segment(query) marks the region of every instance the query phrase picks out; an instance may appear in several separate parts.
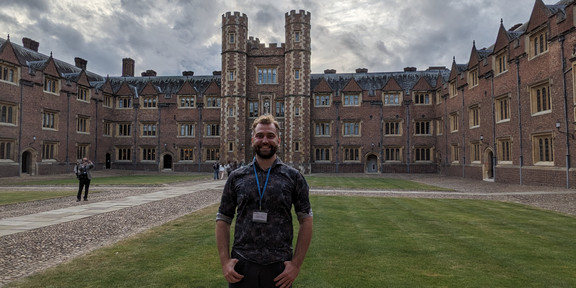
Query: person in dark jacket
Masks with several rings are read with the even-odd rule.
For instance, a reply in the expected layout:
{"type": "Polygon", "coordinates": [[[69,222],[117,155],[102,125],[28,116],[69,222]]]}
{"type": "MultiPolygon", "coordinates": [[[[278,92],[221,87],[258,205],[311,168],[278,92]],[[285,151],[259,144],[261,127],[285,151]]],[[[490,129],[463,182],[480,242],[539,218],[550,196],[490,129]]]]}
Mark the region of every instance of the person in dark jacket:
{"type": "Polygon", "coordinates": [[[79,187],[77,195],[77,202],[81,201],[82,191],[85,186],[84,201],[88,201],[88,196],[89,188],[92,176],[90,170],[94,168],[95,166],[93,162],[86,158],[83,158],[81,162],[80,162],[75,166],[74,171],[79,181],[79,187]]]}

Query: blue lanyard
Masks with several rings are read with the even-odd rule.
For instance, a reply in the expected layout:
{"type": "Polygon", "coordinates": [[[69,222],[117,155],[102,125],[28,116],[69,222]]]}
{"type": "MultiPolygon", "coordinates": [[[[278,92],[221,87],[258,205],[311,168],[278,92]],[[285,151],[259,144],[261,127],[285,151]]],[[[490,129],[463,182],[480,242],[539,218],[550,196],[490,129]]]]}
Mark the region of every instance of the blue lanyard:
{"type": "Polygon", "coordinates": [[[262,201],[267,185],[268,182],[271,169],[271,167],[268,168],[266,179],[264,186],[264,187],[261,192],[261,190],[259,182],[259,178],[256,169],[256,161],[254,161],[254,163],[253,167],[257,184],[259,196],[260,196],[259,207],[261,211],[262,209],[262,201]]]}

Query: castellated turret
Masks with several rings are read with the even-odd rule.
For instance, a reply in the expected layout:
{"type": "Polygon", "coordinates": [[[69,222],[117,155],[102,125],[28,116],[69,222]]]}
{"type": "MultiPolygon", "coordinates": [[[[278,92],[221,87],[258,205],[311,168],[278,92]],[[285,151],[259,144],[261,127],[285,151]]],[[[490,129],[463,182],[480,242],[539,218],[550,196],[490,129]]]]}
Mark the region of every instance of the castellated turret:
{"type": "Polygon", "coordinates": [[[246,95],[246,58],[248,34],[248,19],[245,13],[233,12],[235,13],[228,12],[222,16],[222,93],[226,96],[239,96],[241,97],[246,95]]]}
{"type": "Polygon", "coordinates": [[[294,50],[295,49],[302,50],[311,51],[311,37],[310,33],[311,27],[311,13],[300,9],[298,13],[293,9],[291,12],[285,14],[285,27],[286,51],[294,50]]]}
{"type": "Polygon", "coordinates": [[[307,133],[310,131],[310,98],[311,50],[311,38],[310,34],[311,26],[311,13],[303,10],[297,11],[293,10],[285,14],[285,54],[284,63],[285,101],[284,105],[287,112],[284,119],[285,131],[284,137],[286,141],[284,143],[287,151],[295,151],[299,150],[303,153],[288,153],[285,157],[286,162],[303,170],[309,170],[310,141],[307,133]]]}

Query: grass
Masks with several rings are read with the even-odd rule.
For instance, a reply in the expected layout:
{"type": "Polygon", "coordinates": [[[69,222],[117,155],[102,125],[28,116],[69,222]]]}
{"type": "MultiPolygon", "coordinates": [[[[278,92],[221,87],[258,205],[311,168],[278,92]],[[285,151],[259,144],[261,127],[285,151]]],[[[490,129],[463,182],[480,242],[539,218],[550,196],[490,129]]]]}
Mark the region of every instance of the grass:
{"type": "MultiPolygon", "coordinates": [[[[212,179],[210,174],[178,175],[168,174],[170,175],[162,174],[152,174],[148,175],[127,175],[115,176],[93,177],[92,184],[90,185],[155,185],[181,182],[197,180],[205,180],[212,179]]],[[[15,182],[4,185],[17,186],[44,185],[77,185],[78,181],[72,174],[69,178],[53,179],[29,180],[15,182]]]]}
{"type": "Polygon", "coordinates": [[[450,191],[450,189],[418,183],[413,181],[392,178],[372,177],[356,177],[312,176],[306,176],[306,179],[310,187],[319,188],[337,188],[358,189],[363,190],[367,189],[384,190],[397,190],[420,191],[450,191]]]}
{"type": "MultiPolygon", "coordinates": [[[[313,195],[311,199],[314,210],[314,238],[301,272],[294,287],[560,287],[576,287],[574,252],[576,248],[575,236],[576,222],[574,217],[509,203],[472,200],[386,198],[322,196],[313,195]]],[[[227,287],[219,265],[214,236],[214,217],[217,207],[212,206],[150,230],[112,246],[104,248],[43,272],[10,284],[6,287],[227,287]]]]}
{"type": "MultiPolygon", "coordinates": [[[[96,193],[100,192],[97,187],[111,185],[124,185],[128,186],[157,185],[199,180],[206,180],[211,179],[211,175],[206,174],[184,175],[155,174],[149,175],[130,175],[114,176],[94,177],[91,183],[90,193],[96,193]]],[[[0,187],[0,205],[5,205],[33,201],[64,197],[76,196],[76,190],[72,191],[66,191],[36,190],[26,191],[12,190],[0,187]]],[[[15,181],[4,185],[17,186],[72,186],[77,187],[78,183],[77,179],[72,176],[67,178],[55,179],[48,179],[15,181]]]]}
{"type": "MultiPolygon", "coordinates": [[[[69,191],[0,191],[0,206],[5,205],[25,202],[43,200],[55,198],[68,197],[72,196],[76,197],[76,191],[73,192],[69,191]]],[[[97,191],[90,191],[90,193],[97,193],[97,191]]]]}

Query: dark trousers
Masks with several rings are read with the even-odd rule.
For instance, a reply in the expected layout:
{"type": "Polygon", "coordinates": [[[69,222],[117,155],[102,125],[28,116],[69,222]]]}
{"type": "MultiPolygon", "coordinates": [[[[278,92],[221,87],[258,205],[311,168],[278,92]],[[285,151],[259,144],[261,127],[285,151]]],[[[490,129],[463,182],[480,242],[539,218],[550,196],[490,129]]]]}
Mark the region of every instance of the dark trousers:
{"type": "Polygon", "coordinates": [[[231,256],[240,260],[235,266],[235,271],[244,276],[244,277],[239,283],[229,283],[229,288],[275,288],[276,283],[272,280],[284,271],[284,264],[281,262],[275,263],[268,265],[262,265],[250,262],[234,254],[231,256]]]}
{"type": "Polygon", "coordinates": [[[80,200],[81,198],[83,188],[85,187],[85,191],[84,198],[86,200],[88,196],[89,189],[90,183],[91,180],[87,178],[85,179],[79,179],[79,187],[77,195],[77,199],[80,200]]]}

